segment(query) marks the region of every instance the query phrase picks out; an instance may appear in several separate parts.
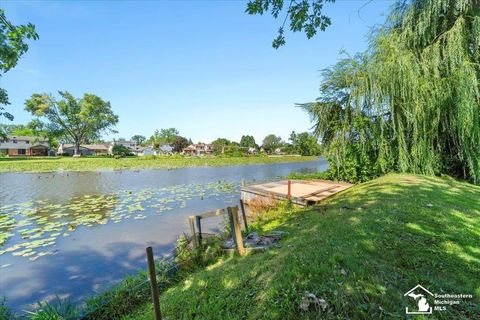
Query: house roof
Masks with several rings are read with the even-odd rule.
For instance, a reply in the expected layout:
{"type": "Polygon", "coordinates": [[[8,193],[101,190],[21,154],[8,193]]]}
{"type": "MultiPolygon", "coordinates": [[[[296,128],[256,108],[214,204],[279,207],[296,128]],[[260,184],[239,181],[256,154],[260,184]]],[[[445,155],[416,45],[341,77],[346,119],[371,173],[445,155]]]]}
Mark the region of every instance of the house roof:
{"type": "Polygon", "coordinates": [[[33,136],[15,136],[9,135],[8,138],[10,140],[31,141],[35,140],[38,142],[44,142],[49,141],[43,137],[33,136]]]}
{"type": "Polygon", "coordinates": [[[196,149],[194,145],[190,145],[182,150],[186,151],[196,151],[196,149]]]}
{"type": "MultiPolygon", "coordinates": [[[[81,148],[85,148],[94,151],[108,151],[108,146],[103,144],[81,144],[80,146],[81,148]]],[[[72,144],[64,144],[63,147],[63,149],[72,148],[75,146],[72,144]]]]}
{"type": "Polygon", "coordinates": [[[44,145],[39,144],[35,144],[29,148],[34,149],[49,149],[49,147],[44,145]]]}

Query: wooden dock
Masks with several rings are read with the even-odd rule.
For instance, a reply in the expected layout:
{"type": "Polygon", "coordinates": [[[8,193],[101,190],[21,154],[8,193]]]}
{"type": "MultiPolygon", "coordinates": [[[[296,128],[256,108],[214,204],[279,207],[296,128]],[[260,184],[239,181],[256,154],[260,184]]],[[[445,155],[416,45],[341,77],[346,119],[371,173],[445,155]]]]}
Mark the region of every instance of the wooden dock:
{"type": "Polygon", "coordinates": [[[336,182],[324,180],[291,180],[289,189],[289,180],[283,180],[279,181],[244,186],[241,189],[241,198],[245,204],[262,203],[265,205],[274,205],[275,202],[290,198],[293,203],[303,206],[305,206],[318,203],[327,198],[351,187],[353,185],[345,182],[336,182]]]}

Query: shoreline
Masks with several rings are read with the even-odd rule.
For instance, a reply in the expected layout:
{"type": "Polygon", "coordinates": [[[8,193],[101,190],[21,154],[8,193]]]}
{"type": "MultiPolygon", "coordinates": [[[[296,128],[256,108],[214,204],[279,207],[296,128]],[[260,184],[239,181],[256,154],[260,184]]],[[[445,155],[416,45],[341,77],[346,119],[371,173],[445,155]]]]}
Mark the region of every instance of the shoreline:
{"type": "Polygon", "coordinates": [[[153,158],[125,158],[117,159],[108,157],[60,158],[6,158],[0,159],[0,174],[9,173],[51,173],[74,172],[94,172],[111,171],[134,170],[147,170],[156,169],[169,170],[185,168],[216,167],[253,165],[281,163],[304,162],[322,160],[322,156],[307,156],[289,155],[287,156],[267,156],[245,157],[208,157],[200,158],[172,157],[168,156],[153,158]]]}

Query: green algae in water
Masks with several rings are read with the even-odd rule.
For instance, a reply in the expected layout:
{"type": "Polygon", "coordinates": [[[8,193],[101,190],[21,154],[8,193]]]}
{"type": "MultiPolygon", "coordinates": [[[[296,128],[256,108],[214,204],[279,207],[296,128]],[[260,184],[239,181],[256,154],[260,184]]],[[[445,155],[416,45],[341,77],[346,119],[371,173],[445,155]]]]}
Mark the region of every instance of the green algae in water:
{"type": "Polygon", "coordinates": [[[0,254],[10,254],[27,258],[32,262],[41,257],[54,254],[51,249],[60,237],[67,237],[81,227],[90,227],[108,224],[109,222],[118,223],[131,219],[136,220],[148,219],[149,213],[160,214],[178,208],[186,208],[190,199],[219,199],[220,194],[234,198],[238,190],[235,184],[220,181],[203,184],[185,184],[159,188],[150,188],[139,190],[121,190],[116,193],[107,195],[90,194],[70,199],[68,203],[50,203],[46,200],[39,200],[7,205],[0,207],[0,254]],[[146,213],[146,209],[154,209],[146,213]]]}

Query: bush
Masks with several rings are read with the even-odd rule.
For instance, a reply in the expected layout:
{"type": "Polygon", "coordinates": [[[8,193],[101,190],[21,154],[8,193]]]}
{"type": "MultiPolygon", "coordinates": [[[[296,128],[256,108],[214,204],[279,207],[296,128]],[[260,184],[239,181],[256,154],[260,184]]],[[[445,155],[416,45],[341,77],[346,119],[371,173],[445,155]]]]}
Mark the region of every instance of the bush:
{"type": "Polygon", "coordinates": [[[115,156],[125,157],[126,156],[131,156],[132,154],[130,149],[122,145],[114,145],[112,148],[112,154],[115,156]]]}
{"type": "Polygon", "coordinates": [[[34,312],[28,312],[29,316],[28,319],[33,320],[77,320],[80,316],[78,307],[74,304],[68,299],[60,299],[58,296],[55,300],[49,303],[38,303],[38,309],[34,312]]]}

